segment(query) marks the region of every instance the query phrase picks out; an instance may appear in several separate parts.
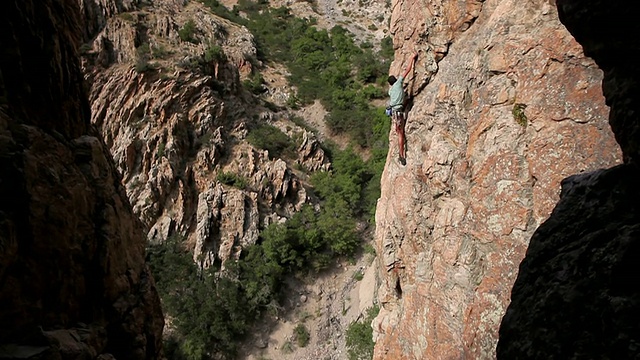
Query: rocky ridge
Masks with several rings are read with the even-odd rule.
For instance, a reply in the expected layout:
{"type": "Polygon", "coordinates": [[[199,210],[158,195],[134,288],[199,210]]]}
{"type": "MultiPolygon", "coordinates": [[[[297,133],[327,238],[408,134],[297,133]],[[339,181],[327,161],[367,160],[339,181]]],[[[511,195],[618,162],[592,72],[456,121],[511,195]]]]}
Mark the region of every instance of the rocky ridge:
{"type": "Polygon", "coordinates": [[[171,236],[186,237],[197,261],[204,268],[238,255],[242,247],[256,242],[259,229],[273,222],[281,221],[310,200],[303,183],[287,163],[249,145],[246,140],[249,129],[261,122],[268,122],[299,139],[296,164],[311,170],[326,169],[328,164],[314,134],[292,123],[287,115],[277,114],[263,106],[242,87],[241,80],[250,75],[256,54],[252,36],[246,29],[214,15],[201,4],[193,2],[149,5],[108,19],[105,28],[89,43],[91,47],[85,58],[85,73],[91,85],[92,122],[100,128],[120,170],[135,212],[139,215],[148,230],[148,241],[159,243],[171,236]],[[223,172],[247,180],[243,189],[221,183],[218,178],[223,172]],[[190,20],[195,26],[191,41],[182,40],[178,31],[190,20]],[[219,47],[225,54],[224,58],[204,61],[204,53],[213,46],[219,47]],[[151,70],[140,71],[141,49],[149,49],[150,55],[143,60],[151,70]]]}
{"type": "MultiPolygon", "coordinates": [[[[278,106],[284,106],[293,89],[283,80],[286,70],[276,65],[266,67],[255,60],[256,52],[252,36],[245,29],[214,15],[198,2],[166,1],[140,5],[106,19],[104,29],[85,40],[83,62],[86,80],[91,86],[92,122],[100,128],[118,166],[134,210],[144,222],[150,243],[158,243],[172,237],[185,238],[196,262],[203,267],[220,266],[226,259],[239,256],[242,248],[257,241],[259,229],[274,221],[282,221],[306,202],[314,202],[305,189],[304,174],[298,170],[318,171],[327,170],[329,165],[317,140],[317,135],[288,120],[293,114],[302,117],[312,125],[324,125],[315,115],[326,113],[319,104],[295,112],[275,111],[245,91],[241,82],[250,77],[254,66],[260,66],[265,79],[263,98],[278,106]],[[249,130],[261,123],[271,124],[297,141],[296,159],[275,159],[269,154],[250,145],[247,141],[249,130]],[[202,61],[210,45],[219,46],[226,56],[216,63],[202,61]],[[233,174],[245,180],[247,185],[241,189],[218,181],[221,174],[233,174]],[[184,41],[179,33],[191,19],[195,26],[192,41],[184,41]]],[[[370,258],[362,258],[358,263],[343,266],[311,284],[300,284],[285,306],[289,311],[271,325],[263,327],[248,343],[244,357],[251,358],[265,355],[295,359],[325,357],[340,359],[346,354],[344,334],[346,327],[372,305],[375,279],[370,258]],[[304,320],[312,333],[310,345],[288,352],[281,351],[292,333],[292,324],[304,320]],[[354,273],[370,273],[364,287],[354,280],[354,273]],[[303,295],[309,301],[299,302],[303,295]]]]}
{"type": "MultiPolygon", "coordinates": [[[[250,77],[256,54],[253,38],[245,29],[212,14],[198,2],[149,4],[111,17],[102,31],[86,42],[83,63],[87,82],[91,84],[92,123],[99,127],[123,177],[123,181],[135,213],[142,217],[149,243],[158,243],[172,237],[184,238],[196,261],[201,267],[220,266],[226,259],[238,257],[243,247],[255,243],[259,230],[271,222],[284,220],[304,204],[314,202],[305,188],[305,177],[300,168],[310,171],[324,171],[329,166],[315,134],[288,120],[294,114],[313,121],[313,112],[303,109],[294,113],[274,112],[245,90],[240,82],[250,77]],[[296,158],[285,161],[252,146],[247,141],[249,130],[261,123],[271,124],[297,141],[296,158]],[[216,64],[202,63],[203,55],[212,44],[222,47],[226,58],[216,64]],[[195,24],[194,43],[182,41],[178,32],[191,18],[195,24]],[[220,174],[233,174],[245,180],[247,186],[240,188],[224,184],[219,179],[220,174]],[[140,48],[148,44],[150,56],[146,58],[150,71],[139,71],[140,48]]],[[[352,275],[371,267],[371,259],[365,257],[357,263],[330,272],[314,284],[300,284],[284,305],[286,310],[281,318],[258,325],[257,333],[249,338],[243,357],[250,359],[266,355],[294,359],[313,358],[321,355],[339,359],[346,353],[344,334],[345,328],[373,303],[374,274],[364,287],[369,295],[355,296],[345,301],[345,294],[358,294],[359,284],[352,275]],[[310,345],[283,352],[293,332],[293,325],[304,320],[312,333],[310,345]],[[301,296],[308,298],[306,302],[298,301],[301,296]]],[[[263,69],[265,84],[264,99],[283,107],[293,90],[282,79],[287,70],[276,67],[263,69]]]]}
{"type": "MultiPolygon", "coordinates": [[[[388,25],[391,15],[391,2],[378,0],[319,0],[310,2],[306,1],[277,0],[271,2],[271,6],[284,6],[290,9],[292,13],[301,18],[315,18],[319,27],[329,29],[335,26],[342,26],[355,35],[354,38],[359,42],[369,42],[376,47],[384,37],[388,36],[388,25]]],[[[225,2],[230,5],[236,2],[225,2]]]]}

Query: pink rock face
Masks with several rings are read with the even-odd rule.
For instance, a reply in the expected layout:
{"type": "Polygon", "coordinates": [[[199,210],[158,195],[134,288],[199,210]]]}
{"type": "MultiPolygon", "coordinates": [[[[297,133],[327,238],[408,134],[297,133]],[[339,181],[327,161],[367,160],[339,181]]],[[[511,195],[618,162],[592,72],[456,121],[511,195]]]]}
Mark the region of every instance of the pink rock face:
{"type": "Polygon", "coordinates": [[[609,111],[601,91],[602,73],[559,21],[555,7],[544,1],[521,3],[497,0],[465,4],[435,0],[425,6],[411,1],[395,1],[391,27],[396,49],[396,61],[391,68],[392,74],[402,71],[411,52],[420,52],[414,73],[408,79],[414,97],[407,124],[407,166],[397,164],[397,139],[392,131],[390,152],[382,180],[382,191],[376,214],[376,242],[379,264],[381,312],[374,321],[375,359],[494,359],[500,321],[510,300],[510,292],[532,233],[550,214],[559,198],[560,182],[569,175],[613,166],[621,162],[622,156],[607,121],[609,111]]]}

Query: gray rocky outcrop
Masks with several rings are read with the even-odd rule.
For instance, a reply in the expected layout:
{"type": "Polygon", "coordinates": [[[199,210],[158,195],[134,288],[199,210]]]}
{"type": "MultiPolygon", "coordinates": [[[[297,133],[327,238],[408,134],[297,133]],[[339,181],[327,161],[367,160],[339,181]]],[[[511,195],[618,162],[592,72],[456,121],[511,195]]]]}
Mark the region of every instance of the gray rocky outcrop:
{"type": "Polygon", "coordinates": [[[258,241],[258,230],[291,215],[310,200],[302,182],[284,161],[250,145],[247,140],[249,130],[265,123],[274,125],[293,138],[300,133],[299,151],[293,161],[310,170],[328,169],[328,162],[315,136],[289,121],[289,115],[268,110],[242,88],[242,80],[251,74],[256,51],[252,36],[247,29],[211,13],[204,5],[194,2],[187,4],[164,2],[150,5],[110,18],[91,42],[92,46],[82,59],[86,78],[89,84],[93,124],[99,128],[123,176],[124,183],[135,213],[142,219],[149,242],[157,244],[173,236],[185,241],[198,264],[205,267],[239,256],[242,248],[258,241]],[[190,21],[194,26],[190,42],[181,38],[178,31],[190,21]],[[211,60],[205,55],[210,48],[216,48],[222,55],[211,60]]]}

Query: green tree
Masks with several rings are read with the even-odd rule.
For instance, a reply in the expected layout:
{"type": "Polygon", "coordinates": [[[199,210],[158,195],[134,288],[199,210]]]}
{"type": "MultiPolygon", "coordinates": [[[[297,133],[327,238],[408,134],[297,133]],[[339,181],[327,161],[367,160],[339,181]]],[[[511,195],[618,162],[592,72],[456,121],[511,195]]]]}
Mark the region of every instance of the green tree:
{"type": "Polygon", "coordinates": [[[255,312],[259,312],[273,301],[277,299],[281,288],[281,284],[285,269],[272,258],[266,256],[263,246],[257,245],[253,245],[244,251],[244,255],[242,259],[238,264],[240,271],[240,279],[247,296],[251,311],[255,312]]]}
{"type": "Polygon", "coordinates": [[[347,202],[342,200],[337,197],[333,197],[324,206],[318,221],[318,226],[329,243],[332,251],[339,255],[345,255],[351,257],[356,251],[360,241],[355,229],[356,225],[352,211],[347,204],[347,202]]]}
{"type": "MultiPolygon", "coordinates": [[[[216,269],[199,270],[193,261],[189,252],[183,249],[180,238],[173,236],[163,244],[151,246],[147,250],[147,261],[155,279],[165,312],[173,318],[178,333],[166,346],[177,358],[181,357],[191,360],[200,360],[213,353],[228,358],[233,358],[237,353],[237,347],[257,314],[257,308],[250,306],[245,290],[240,282],[231,279],[238,275],[229,278],[217,276],[212,272],[216,269]]],[[[229,264],[231,271],[238,268],[229,264]]]]}
{"type": "Polygon", "coordinates": [[[220,62],[226,60],[226,56],[222,48],[218,45],[212,44],[210,43],[206,50],[205,49],[204,60],[209,63],[212,62],[220,62]]]}

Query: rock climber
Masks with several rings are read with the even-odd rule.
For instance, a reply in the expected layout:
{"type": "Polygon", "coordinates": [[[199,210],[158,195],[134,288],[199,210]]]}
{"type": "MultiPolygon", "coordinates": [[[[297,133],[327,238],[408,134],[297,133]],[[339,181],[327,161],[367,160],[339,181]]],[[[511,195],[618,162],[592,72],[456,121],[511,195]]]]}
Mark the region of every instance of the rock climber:
{"type": "Polygon", "coordinates": [[[403,75],[396,79],[396,77],[392,75],[388,77],[388,82],[390,86],[388,93],[390,98],[389,105],[391,109],[391,116],[398,136],[399,156],[399,161],[402,165],[406,165],[405,150],[405,128],[406,116],[404,111],[405,109],[405,101],[406,101],[403,81],[409,73],[419,53],[414,53],[403,75]]]}

